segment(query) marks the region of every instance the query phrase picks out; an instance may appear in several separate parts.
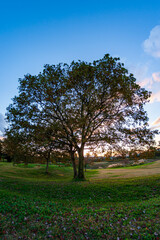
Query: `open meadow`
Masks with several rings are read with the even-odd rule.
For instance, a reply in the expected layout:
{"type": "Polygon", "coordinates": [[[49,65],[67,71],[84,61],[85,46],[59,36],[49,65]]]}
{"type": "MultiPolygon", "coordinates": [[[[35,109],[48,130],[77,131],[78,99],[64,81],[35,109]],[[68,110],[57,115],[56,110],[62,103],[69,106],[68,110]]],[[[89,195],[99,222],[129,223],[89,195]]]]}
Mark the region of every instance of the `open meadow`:
{"type": "Polygon", "coordinates": [[[86,175],[86,181],[78,182],[72,181],[72,168],[50,165],[49,170],[49,175],[45,174],[45,165],[29,164],[27,168],[23,164],[14,166],[10,163],[6,163],[0,162],[0,239],[12,240],[13,239],[69,239],[89,239],[93,240],[102,239],[114,239],[118,240],[123,239],[151,239],[160,240],[160,160],[149,164],[123,168],[105,169],[87,170],[86,175]]]}

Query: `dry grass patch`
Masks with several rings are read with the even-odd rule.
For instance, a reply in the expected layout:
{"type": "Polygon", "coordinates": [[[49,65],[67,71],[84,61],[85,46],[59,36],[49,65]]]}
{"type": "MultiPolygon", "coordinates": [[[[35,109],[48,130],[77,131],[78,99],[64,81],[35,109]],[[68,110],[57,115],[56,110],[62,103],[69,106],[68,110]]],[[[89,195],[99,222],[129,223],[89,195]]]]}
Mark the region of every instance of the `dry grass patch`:
{"type": "Polygon", "coordinates": [[[160,160],[157,161],[151,164],[147,165],[148,164],[144,165],[128,167],[117,168],[109,169],[98,169],[98,174],[95,175],[91,178],[94,179],[99,179],[116,178],[114,177],[121,178],[130,178],[147,176],[156,175],[160,174],[160,160]]]}

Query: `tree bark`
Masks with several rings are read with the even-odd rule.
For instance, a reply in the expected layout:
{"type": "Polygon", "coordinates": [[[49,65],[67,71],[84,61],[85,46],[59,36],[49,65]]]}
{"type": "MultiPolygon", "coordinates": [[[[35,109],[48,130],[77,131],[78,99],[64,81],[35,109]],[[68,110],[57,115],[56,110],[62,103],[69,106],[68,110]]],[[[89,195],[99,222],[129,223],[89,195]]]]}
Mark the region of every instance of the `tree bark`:
{"type": "Polygon", "coordinates": [[[49,163],[49,159],[47,157],[46,169],[46,174],[48,174],[48,169],[49,163]]]}
{"type": "Polygon", "coordinates": [[[29,157],[25,156],[25,164],[27,167],[28,163],[28,158],[29,157]]]}
{"type": "Polygon", "coordinates": [[[78,173],[78,179],[83,180],[85,179],[84,170],[84,147],[81,147],[78,152],[79,156],[79,160],[78,173]]]}
{"type": "Polygon", "coordinates": [[[49,151],[46,161],[47,159],[46,168],[46,174],[50,173],[48,171],[48,170],[50,158],[50,153],[49,151]]]}
{"type": "Polygon", "coordinates": [[[73,167],[74,177],[74,179],[77,178],[77,169],[75,159],[74,151],[71,151],[70,154],[73,167]]]}

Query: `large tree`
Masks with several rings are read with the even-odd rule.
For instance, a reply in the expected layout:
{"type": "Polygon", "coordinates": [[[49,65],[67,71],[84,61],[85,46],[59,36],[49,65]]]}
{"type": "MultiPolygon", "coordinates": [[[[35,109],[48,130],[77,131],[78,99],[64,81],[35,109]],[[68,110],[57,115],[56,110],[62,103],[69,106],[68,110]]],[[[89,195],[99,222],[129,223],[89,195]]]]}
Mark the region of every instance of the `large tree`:
{"type": "Polygon", "coordinates": [[[120,141],[137,142],[153,140],[153,133],[148,128],[148,119],[144,109],[144,105],[150,97],[150,93],[136,84],[136,80],[133,75],[128,73],[123,64],[119,62],[119,58],[113,58],[107,54],[102,59],[88,63],[83,61],[73,62],[69,65],[65,64],[51,65],[45,65],[43,72],[38,74],[37,76],[25,75],[24,78],[19,80],[19,95],[13,98],[13,103],[8,108],[7,118],[11,125],[11,129],[14,125],[18,126],[19,131],[32,128],[37,126],[41,123],[44,129],[49,128],[53,130],[54,134],[54,139],[59,145],[67,148],[72,158],[74,159],[74,153],[77,152],[79,157],[78,174],[74,175],[80,179],[84,179],[84,150],[86,145],[94,145],[98,144],[109,145],[120,141]]]}

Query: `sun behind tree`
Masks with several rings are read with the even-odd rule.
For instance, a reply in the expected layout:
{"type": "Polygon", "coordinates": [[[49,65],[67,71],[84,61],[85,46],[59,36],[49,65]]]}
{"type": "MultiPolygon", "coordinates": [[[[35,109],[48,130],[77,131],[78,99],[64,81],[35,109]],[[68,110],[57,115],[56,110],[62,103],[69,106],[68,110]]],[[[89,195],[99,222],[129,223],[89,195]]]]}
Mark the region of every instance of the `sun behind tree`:
{"type": "Polygon", "coordinates": [[[35,76],[29,74],[24,76],[24,78],[19,80],[19,95],[13,98],[13,103],[8,107],[7,118],[10,125],[8,131],[12,134],[12,129],[29,136],[33,138],[27,137],[35,144],[39,142],[43,145],[43,141],[46,128],[50,130],[50,140],[55,149],[68,151],[71,157],[74,166],[75,162],[74,153],[78,152],[78,172],[76,172],[76,165],[74,169],[74,178],[84,179],[84,149],[86,145],[94,145],[103,144],[110,145],[125,141],[127,145],[134,142],[137,144],[146,143],[153,140],[154,132],[148,129],[148,119],[143,107],[150,97],[150,93],[136,84],[136,80],[133,75],[128,73],[123,64],[119,62],[119,58],[113,58],[107,53],[102,59],[88,63],[83,61],[73,62],[69,65],[65,64],[51,65],[45,65],[43,72],[35,76]],[[38,140],[34,134],[38,129],[42,129],[38,140]]]}

